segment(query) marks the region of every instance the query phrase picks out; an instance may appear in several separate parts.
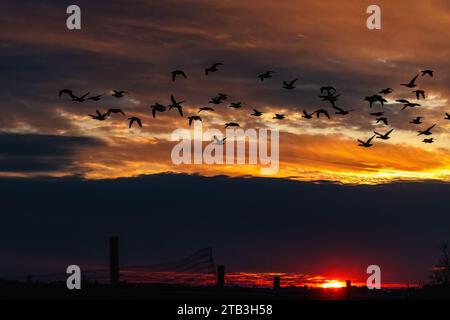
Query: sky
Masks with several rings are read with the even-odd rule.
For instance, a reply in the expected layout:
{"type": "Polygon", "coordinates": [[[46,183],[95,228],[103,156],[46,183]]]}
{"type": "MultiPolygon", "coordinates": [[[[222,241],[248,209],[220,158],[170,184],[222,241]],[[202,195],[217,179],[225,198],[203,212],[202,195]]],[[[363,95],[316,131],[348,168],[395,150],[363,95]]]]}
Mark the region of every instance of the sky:
{"type": "Polygon", "coordinates": [[[82,14],[82,30],[68,31],[65,26],[67,1],[25,1],[19,5],[11,1],[3,1],[0,8],[4,12],[0,34],[3,97],[0,112],[1,139],[8,145],[20,138],[57,149],[55,157],[41,148],[31,155],[25,150],[1,150],[1,176],[80,175],[90,179],[133,176],[165,172],[239,175],[259,175],[259,165],[174,165],[169,155],[176,142],[170,140],[171,131],[180,128],[189,129],[188,121],[172,110],[152,118],[149,106],[157,102],[168,105],[171,93],[184,102],[185,116],[197,114],[198,108],[208,106],[209,99],[221,92],[229,94],[229,101],[243,101],[243,108],[236,110],[227,107],[226,103],[216,106],[216,112],[203,114],[203,127],[223,130],[225,122],[237,122],[245,129],[280,129],[280,169],[276,177],[307,181],[324,180],[346,183],[382,183],[397,180],[449,180],[449,121],[443,119],[448,108],[448,56],[450,48],[444,35],[450,24],[450,7],[445,1],[411,1],[378,1],[382,14],[382,30],[367,30],[366,23],[368,1],[350,1],[343,3],[328,1],[241,2],[235,1],[134,1],[132,5],[121,1],[78,1],[82,14]],[[419,102],[422,106],[400,112],[401,106],[395,99],[407,99],[417,103],[411,89],[399,86],[424,69],[435,69],[435,77],[420,77],[417,86],[426,91],[427,99],[419,102]],[[382,111],[378,105],[371,110],[363,99],[387,87],[394,88],[385,110],[390,125],[377,124],[368,111],[382,111]],[[333,85],[341,95],[338,106],[356,110],[348,116],[335,115],[329,103],[319,100],[319,87],[333,85]],[[88,115],[115,107],[123,109],[128,116],[139,116],[145,127],[129,129],[126,117],[114,115],[107,121],[92,120],[88,115]],[[72,89],[75,93],[108,94],[100,102],[78,103],[57,95],[62,88],[72,89]],[[383,133],[395,129],[389,141],[377,140],[373,148],[359,148],[356,139],[369,139],[375,130],[383,133]],[[327,108],[333,118],[307,120],[301,117],[303,110],[311,112],[319,108],[327,108]],[[424,144],[416,131],[437,124],[433,134],[435,144],[424,144]],[[175,69],[183,69],[189,77],[173,83],[169,73],[175,69]],[[220,71],[206,77],[203,70],[215,62],[225,63],[220,71]],[[277,71],[272,78],[262,84],[256,77],[267,70],[277,71]],[[282,81],[299,78],[294,91],[282,89],[282,81]],[[131,92],[122,100],[109,96],[113,88],[131,92]],[[250,117],[253,107],[265,113],[262,118],[250,117]],[[408,123],[417,116],[424,116],[422,126],[408,123]],[[285,113],[286,119],[282,121],[272,119],[274,113],[285,113]]]}
{"type": "Polygon", "coordinates": [[[89,266],[103,263],[97,259],[107,237],[116,232],[124,238],[132,262],[141,262],[141,252],[148,252],[151,261],[168,261],[207,246],[214,247],[222,261],[237,271],[300,272],[361,279],[365,265],[378,261],[387,268],[386,279],[393,283],[423,282],[436,259],[435,246],[448,238],[448,183],[450,179],[450,121],[443,119],[449,111],[450,49],[447,34],[450,27],[450,3],[444,0],[420,1],[376,1],[382,12],[382,30],[366,29],[366,9],[374,1],[217,1],[195,0],[76,1],[82,12],[82,30],[68,31],[66,25],[68,1],[1,1],[0,6],[0,85],[2,98],[0,104],[0,198],[5,207],[2,255],[10,257],[2,272],[26,271],[29,266],[42,271],[57,269],[74,257],[89,266]],[[238,122],[243,129],[280,129],[280,166],[276,176],[260,176],[260,165],[175,165],[171,159],[171,149],[178,143],[170,140],[173,129],[190,129],[186,116],[193,115],[220,91],[229,95],[228,102],[214,107],[216,111],[202,114],[203,127],[223,130],[226,122],[238,122]],[[434,69],[434,77],[419,77],[417,87],[427,92],[419,107],[402,111],[397,99],[416,101],[411,89],[400,86],[425,69],[434,69]],[[330,105],[319,98],[321,86],[333,85],[341,94],[337,106],[356,110],[347,116],[336,115],[330,105]],[[168,105],[172,94],[183,102],[185,117],[172,110],[152,116],[150,106],[156,102],[168,105]],[[67,87],[77,94],[106,94],[100,101],[73,102],[68,96],[59,97],[59,91],[67,87]],[[389,87],[394,89],[383,109],[379,104],[370,109],[364,98],[389,87]],[[373,148],[360,148],[357,141],[394,128],[390,141],[375,140],[373,148]],[[109,108],[121,108],[127,115],[114,114],[104,122],[90,118],[97,108],[104,112],[109,108]],[[311,112],[320,108],[328,109],[332,119],[302,119],[303,110],[311,112]],[[416,132],[434,124],[434,144],[424,144],[416,132]],[[377,124],[368,112],[384,111],[390,125],[377,124]],[[127,128],[130,115],[142,118],[143,128],[127,128]],[[184,69],[188,78],[171,81],[171,70],[184,69]],[[205,76],[204,69],[216,62],[224,63],[218,72],[205,76]],[[293,91],[282,89],[283,81],[298,78],[293,91]],[[261,83],[256,75],[274,69],[273,77],[261,83]],[[128,91],[123,99],[111,97],[112,89],[128,91]],[[243,101],[243,108],[235,110],[227,106],[230,101],[243,101]],[[409,121],[423,115],[423,125],[412,125],[409,121]],[[250,116],[254,108],[265,113],[260,119],[250,116]],[[271,119],[276,112],[287,115],[283,121],[271,119]],[[171,201],[181,194],[182,202],[171,201]]]}

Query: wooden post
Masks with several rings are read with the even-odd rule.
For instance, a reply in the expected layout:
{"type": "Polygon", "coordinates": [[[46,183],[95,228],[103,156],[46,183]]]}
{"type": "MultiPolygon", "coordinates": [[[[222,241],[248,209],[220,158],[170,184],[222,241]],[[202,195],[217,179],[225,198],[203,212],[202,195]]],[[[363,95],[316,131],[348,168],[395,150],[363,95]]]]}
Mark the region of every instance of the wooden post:
{"type": "Polygon", "coordinates": [[[225,266],[221,265],[220,264],[217,268],[217,287],[219,288],[223,288],[225,285],[225,266]]]}
{"type": "Polygon", "coordinates": [[[118,245],[119,239],[117,236],[113,236],[109,238],[110,259],[110,283],[113,287],[114,286],[118,285],[119,281],[119,249],[118,245]]]}
{"type": "Polygon", "coordinates": [[[273,290],[275,291],[279,291],[280,287],[280,276],[274,276],[273,281],[273,290]]]}

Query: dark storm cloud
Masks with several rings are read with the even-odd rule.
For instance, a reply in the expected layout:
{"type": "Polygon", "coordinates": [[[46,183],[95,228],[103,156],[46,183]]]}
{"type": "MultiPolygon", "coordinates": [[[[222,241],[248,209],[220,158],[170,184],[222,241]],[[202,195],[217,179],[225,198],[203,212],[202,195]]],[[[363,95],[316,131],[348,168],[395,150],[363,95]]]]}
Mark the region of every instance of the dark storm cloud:
{"type": "Polygon", "coordinates": [[[84,149],[102,146],[102,142],[93,138],[85,137],[58,136],[31,134],[18,134],[0,133],[0,171],[11,173],[45,173],[62,171],[70,169],[74,171],[82,169],[77,167],[76,160],[77,153],[84,149]]]}
{"type": "Polygon", "coordinates": [[[200,248],[210,246],[214,248],[216,262],[226,264],[229,270],[266,271],[293,271],[318,274],[341,270],[363,279],[367,265],[378,264],[382,267],[384,281],[413,282],[426,279],[429,269],[436,260],[435,246],[450,236],[446,197],[450,189],[450,185],[437,183],[402,183],[379,186],[344,186],[324,183],[320,184],[304,183],[278,179],[234,178],[220,177],[208,178],[197,176],[163,174],[126,179],[89,181],[73,178],[0,179],[0,198],[3,208],[0,256],[9,258],[1,260],[0,275],[15,273],[32,274],[65,270],[67,264],[79,264],[83,266],[104,266],[107,255],[106,243],[109,235],[118,234],[121,238],[121,265],[150,264],[174,260],[200,248]]]}

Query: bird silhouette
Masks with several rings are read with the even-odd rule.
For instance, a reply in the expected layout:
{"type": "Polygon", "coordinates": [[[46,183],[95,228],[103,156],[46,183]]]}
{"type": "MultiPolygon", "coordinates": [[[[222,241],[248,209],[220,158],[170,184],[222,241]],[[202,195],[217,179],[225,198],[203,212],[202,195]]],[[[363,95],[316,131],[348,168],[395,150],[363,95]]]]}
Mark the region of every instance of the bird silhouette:
{"type": "Polygon", "coordinates": [[[401,85],[409,88],[413,88],[416,87],[416,81],[419,75],[418,73],[409,83],[401,83],[401,85]]]}
{"type": "Polygon", "coordinates": [[[425,130],[421,131],[420,129],[418,132],[418,136],[424,135],[428,136],[434,134],[430,131],[437,125],[435,124],[425,130]]]}
{"type": "Polygon", "coordinates": [[[256,109],[253,109],[254,112],[250,115],[254,116],[259,117],[264,114],[256,109]]]}
{"type": "Polygon", "coordinates": [[[412,124],[422,124],[422,121],[420,121],[424,118],[423,117],[419,117],[421,116],[417,117],[410,122],[412,124]]]}
{"type": "Polygon", "coordinates": [[[386,88],[382,90],[378,93],[380,93],[386,95],[392,93],[393,91],[394,90],[390,88],[386,88]]]}
{"type": "Polygon", "coordinates": [[[131,117],[127,119],[130,121],[129,126],[130,129],[132,127],[134,122],[136,122],[141,129],[142,127],[142,123],[140,118],[135,117],[131,117]]]}
{"type": "Polygon", "coordinates": [[[215,72],[219,71],[218,66],[222,66],[224,64],[222,63],[215,63],[210,67],[205,69],[205,75],[207,75],[211,72],[215,72]]]}
{"type": "Polygon", "coordinates": [[[322,101],[326,101],[330,102],[332,106],[335,106],[335,102],[339,100],[340,99],[338,99],[340,95],[335,95],[329,92],[325,95],[318,96],[323,99],[322,100],[322,101]]]}
{"type": "Polygon", "coordinates": [[[385,102],[387,102],[388,101],[381,96],[376,94],[375,95],[369,96],[364,98],[364,100],[369,102],[370,108],[372,108],[373,104],[374,103],[379,102],[383,108],[385,102]]]}
{"type": "Polygon", "coordinates": [[[384,134],[381,134],[375,131],[374,132],[377,136],[378,139],[387,140],[391,139],[390,138],[390,134],[395,130],[393,129],[390,130],[384,134]]]}
{"type": "Polygon", "coordinates": [[[379,117],[381,118],[377,118],[376,121],[377,124],[381,122],[385,124],[387,127],[388,123],[388,119],[385,117],[379,117]]]}
{"type": "Polygon", "coordinates": [[[283,84],[283,88],[288,90],[292,90],[295,89],[294,83],[299,80],[298,79],[298,78],[295,79],[289,82],[288,81],[284,81],[283,84]]]}
{"type": "Polygon", "coordinates": [[[117,98],[121,98],[125,96],[123,95],[126,93],[128,93],[128,92],[121,90],[113,90],[113,92],[112,96],[117,98]]]}
{"type": "Polygon", "coordinates": [[[425,70],[421,71],[422,76],[429,75],[430,77],[434,77],[433,76],[434,71],[432,70],[426,69],[428,70],[425,70]]]}
{"type": "Polygon", "coordinates": [[[274,114],[276,115],[272,118],[274,119],[281,120],[285,119],[285,115],[281,114],[274,114]]]}
{"type": "Polygon", "coordinates": [[[214,109],[210,107],[201,107],[198,112],[199,113],[203,111],[212,111],[213,113],[214,109]]]}
{"type": "Polygon", "coordinates": [[[447,120],[450,120],[450,114],[446,112],[445,115],[446,113],[446,117],[443,119],[447,120]]]}
{"type": "Polygon", "coordinates": [[[409,107],[412,108],[419,106],[421,106],[420,104],[408,102],[407,104],[406,102],[401,110],[402,111],[409,107]]]}
{"type": "Polygon", "coordinates": [[[402,104],[405,104],[410,103],[408,100],[404,99],[399,99],[395,101],[398,102],[402,104]]]}
{"type": "Polygon", "coordinates": [[[240,102],[234,102],[230,103],[229,107],[232,108],[238,109],[242,107],[242,103],[240,102]]]}
{"type": "Polygon", "coordinates": [[[373,146],[373,144],[371,143],[375,136],[375,135],[373,136],[366,141],[365,141],[358,139],[357,141],[359,142],[359,146],[368,148],[369,147],[373,146]]]}
{"type": "Polygon", "coordinates": [[[260,81],[265,81],[263,80],[267,79],[271,78],[273,73],[275,72],[273,71],[266,71],[266,72],[259,75],[258,74],[258,79],[259,77],[260,81]]]}
{"type": "Polygon", "coordinates": [[[352,109],[353,110],[345,110],[341,108],[336,106],[332,106],[333,108],[337,110],[338,111],[334,113],[340,115],[347,115],[351,112],[356,111],[352,109]]]}
{"type": "Polygon", "coordinates": [[[102,114],[99,110],[96,110],[96,115],[89,115],[91,118],[96,120],[103,121],[107,119],[108,118],[106,117],[110,115],[107,113],[102,114]]]}
{"type": "Polygon", "coordinates": [[[314,112],[310,114],[305,110],[303,110],[303,114],[302,117],[306,119],[312,119],[315,112],[314,112]]]}
{"type": "Polygon", "coordinates": [[[89,92],[80,97],[73,94],[72,90],[68,89],[61,89],[59,93],[59,97],[60,97],[64,94],[66,94],[70,96],[72,100],[72,101],[79,102],[81,102],[80,103],[85,101],[87,96],[90,94],[89,92]]]}
{"type": "Polygon", "coordinates": [[[421,90],[416,90],[412,92],[416,94],[417,101],[418,99],[419,101],[421,96],[424,100],[425,98],[425,91],[421,90]]]}
{"type": "Polygon", "coordinates": [[[215,140],[214,144],[217,145],[224,145],[226,138],[227,137],[225,137],[221,139],[220,139],[216,136],[214,136],[214,142],[215,140]]]}
{"type": "Polygon", "coordinates": [[[153,118],[157,117],[156,116],[156,112],[165,112],[167,108],[163,105],[157,102],[155,104],[151,106],[153,118]]]}
{"type": "Polygon", "coordinates": [[[180,70],[175,70],[171,72],[172,77],[172,81],[175,82],[175,81],[177,77],[177,76],[181,76],[185,78],[187,78],[187,76],[184,71],[180,70]]]}
{"type": "Polygon", "coordinates": [[[64,94],[65,94],[69,95],[73,100],[74,95],[72,91],[73,90],[67,89],[63,89],[59,91],[59,97],[60,97],[64,94]]]}
{"type": "Polygon", "coordinates": [[[183,100],[178,102],[172,94],[171,97],[171,103],[168,107],[169,111],[170,110],[173,108],[177,109],[181,117],[183,117],[182,105],[180,105],[186,101],[183,100]]]}
{"type": "Polygon", "coordinates": [[[317,118],[320,118],[320,115],[323,114],[329,119],[330,119],[330,116],[327,110],[323,109],[319,109],[315,111],[317,118]]]}
{"type": "Polygon", "coordinates": [[[324,86],[320,88],[320,90],[321,94],[322,94],[326,91],[328,95],[333,95],[338,91],[332,86],[324,86]]]}
{"type": "Polygon", "coordinates": [[[427,138],[429,139],[424,139],[422,142],[429,144],[434,143],[435,139],[434,141],[434,138],[427,138]]]}
{"type": "Polygon", "coordinates": [[[221,97],[214,97],[208,102],[211,104],[220,104],[222,103],[222,99],[219,98],[221,97]]]}
{"type": "Polygon", "coordinates": [[[218,94],[217,98],[221,100],[226,100],[228,99],[228,95],[227,94],[219,93],[218,94]]]}
{"type": "Polygon", "coordinates": [[[372,112],[374,113],[369,113],[369,115],[373,116],[380,117],[384,115],[384,112],[372,112]]]}
{"type": "Polygon", "coordinates": [[[239,124],[234,122],[229,122],[231,123],[227,123],[225,124],[225,128],[232,127],[240,127],[240,126],[239,124]]]}
{"type": "Polygon", "coordinates": [[[117,114],[119,113],[123,115],[124,117],[125,115],[125,113],[120,109],[119,109],[115,108],[117,109],[108,109],[107,114],[109,117],[111,114],[112,113],[117,114]]]}
{"type": "Polygon", "coordinates": [[[188,118],[189,122],[189,126],[191,126],[193,121],[202,121],[202,118],[199,116],[193,115],[195,116],[189,116],[188,118]]]}
{"type": "Polygon", "coordinates": [[[101,99],[104,95],[105,94],[102,94],[93,96],[87,98],[87,100],[97,101],[101,100],[101,99]]]}

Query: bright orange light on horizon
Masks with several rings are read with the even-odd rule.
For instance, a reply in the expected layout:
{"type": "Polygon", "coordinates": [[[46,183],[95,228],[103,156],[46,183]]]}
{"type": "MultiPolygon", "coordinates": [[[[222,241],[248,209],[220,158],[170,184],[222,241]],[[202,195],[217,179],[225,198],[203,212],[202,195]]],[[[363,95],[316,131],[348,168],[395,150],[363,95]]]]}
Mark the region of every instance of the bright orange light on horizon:
{"type": "Polygon", "coordinates": [[[346,286],[346,283],[342,281],[336,280],[328,280],[328,281],[322,284],[322,288],[342,288],[346,286]]]}

